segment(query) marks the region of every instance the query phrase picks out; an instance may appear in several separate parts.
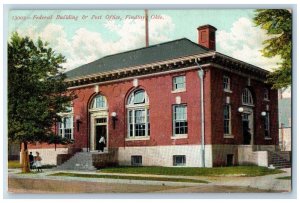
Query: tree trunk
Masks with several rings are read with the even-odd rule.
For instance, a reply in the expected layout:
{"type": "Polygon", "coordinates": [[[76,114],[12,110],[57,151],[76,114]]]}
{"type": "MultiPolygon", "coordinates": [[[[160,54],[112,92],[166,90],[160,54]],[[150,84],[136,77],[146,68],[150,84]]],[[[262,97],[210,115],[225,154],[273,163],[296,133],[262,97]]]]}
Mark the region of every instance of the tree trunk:
{"type": "Polygon", "coordinates": [[[27,146],[27,142],[22,142],[21,149],[21,161],[22,173],[26,173],[30,172],[29,165],[29,159],[27,146]]]}

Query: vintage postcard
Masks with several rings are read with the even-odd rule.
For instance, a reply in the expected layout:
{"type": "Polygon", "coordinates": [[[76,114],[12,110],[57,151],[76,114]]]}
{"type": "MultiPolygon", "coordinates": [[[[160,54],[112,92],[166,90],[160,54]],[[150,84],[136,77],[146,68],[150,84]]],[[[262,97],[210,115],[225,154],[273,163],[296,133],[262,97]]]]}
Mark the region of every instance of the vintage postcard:
{"type": "Polygon", "coordinates": [[[75,10],[8,10],[8,61],[8,190],[9,194],[130,193],[286,193],[292,192],[291,157],[291,90],[292,9],[198,9],[75,10]]]}

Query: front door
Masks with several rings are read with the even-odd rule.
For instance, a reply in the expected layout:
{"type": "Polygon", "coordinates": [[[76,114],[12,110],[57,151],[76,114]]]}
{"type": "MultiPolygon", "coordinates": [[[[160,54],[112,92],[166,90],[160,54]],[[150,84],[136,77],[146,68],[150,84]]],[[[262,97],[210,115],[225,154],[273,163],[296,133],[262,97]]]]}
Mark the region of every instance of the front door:
{"type": "Polygon", "coordinates": [[[103,137],[104,135],[105,142],[105,146],[106,148],[107,138],[106,134],[107,136],[106,127],[108,126],[104,125],[96,125],[95,133],[95,137],[96,141],[95,139],[96,146],[95,150],[100,150],[100,145],[99,141],[102,135],[103,137]]]}
{"type": "Polygon", "coordinates": [[[242,119],[243,127],[243,144],[248,145],[250,144],[251,138],[249,130],[249,116],[250,115],[246,114],[241,115],[243,116],[243,121],[242,119]]]}
{"type": "Polygon", "coordinates": [[[253,133],[254,135],[254,128],[253,130],[254,125],[253,120],[253,110],[249,108],[247,108],[245,112],[242,115],[242,125],[243,135],[243,144],[246,145],[253,145],[254,142],[253,137],[254,139],[253,133]]]}

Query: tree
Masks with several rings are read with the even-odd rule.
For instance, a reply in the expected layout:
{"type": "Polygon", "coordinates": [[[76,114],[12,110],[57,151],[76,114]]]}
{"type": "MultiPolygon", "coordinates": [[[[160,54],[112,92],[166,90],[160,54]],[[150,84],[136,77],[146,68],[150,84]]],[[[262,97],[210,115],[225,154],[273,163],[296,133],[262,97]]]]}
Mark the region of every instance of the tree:
{"type": "MultiPolygon", "coordinates": [[[[67,94],[67,84],[64,82],[65,76],[62,72],[63,69],[61,65],[66,59],[60,54],[56,54],[47,44],[38,39],[36,44],[28,37],[22,37],[14,32],[8,44],[8,138],[12,141],[18,141],[22,143],[21,157],[22,161],[22,172],[29,172],[27,145],[28,143],[43,142],[52,142],[55,135],[53,131],[54,123],[60,120],[58,113],[66,110],[66,107],[73,97],[72,93],[67,94]]],[[[56,141],[66,143],[67,141],[61,138],[56,138],[56,141]]]]}
{"type": "Polygon", "coordinates": [[[291,60],[292,46],[292,15],[290,11],[285,9],[257,9],[255,12],[254,23],[258,26],[267,31],[267,33],[271,37],[263,42],[264,46],[262,52],[263,56],[270,58],[279,55],[283,61],[278,64],[279,68],[275,70],[268,75],[268,82],[272,84],[274,89],[286,88],[291,85],[292,77],[292,64],[291,60]]]}

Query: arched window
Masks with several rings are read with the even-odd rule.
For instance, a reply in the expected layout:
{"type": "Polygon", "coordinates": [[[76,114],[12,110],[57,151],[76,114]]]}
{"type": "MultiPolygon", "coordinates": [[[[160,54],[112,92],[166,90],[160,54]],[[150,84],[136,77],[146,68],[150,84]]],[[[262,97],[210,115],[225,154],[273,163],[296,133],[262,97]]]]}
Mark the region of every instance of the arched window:
{"type": "Polygon", "coordinates": [[[97,95],[93,100],[91,104],[91,108],[93,109],[97,109],[106,108],[107,106],[106,98],[102,95],[97,95]]]}
{"type": "Polygon", "coordinates": [[[129,96],[127,102],[127,126],[128,138],[131,138],[146,137],[150,136],[150,132],[149,111],[149,100],[146,92],[142,89],[140,89],[133,91],[129,96]]]}
{"type": "Polygon", "coordinates": [[[245,88],[242,93],[242,104],[249,105],[253,105],[253,98],[251,93],[249,89],[247,88],[245,88]]]}

